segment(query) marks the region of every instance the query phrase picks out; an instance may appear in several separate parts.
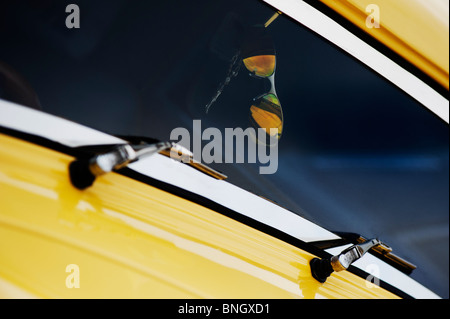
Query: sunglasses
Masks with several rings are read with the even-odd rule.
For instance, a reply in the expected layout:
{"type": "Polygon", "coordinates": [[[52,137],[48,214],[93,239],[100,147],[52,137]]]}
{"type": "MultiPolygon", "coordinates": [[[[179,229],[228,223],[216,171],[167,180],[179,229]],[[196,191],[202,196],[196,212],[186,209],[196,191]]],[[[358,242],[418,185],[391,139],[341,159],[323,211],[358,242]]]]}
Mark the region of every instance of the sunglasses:
{"type": "Polygon", "coordinates": [[[272,39],[264,26],[252,26],[246,33],[244,37],[241,54],[243,63],[251,76],[260,79],[267,79],[270,83],[270,90],[254,98],[250,109],[249,118],[251,126],[258,132],[258,129],[263,129],[265,133],[265,137],[257,134],[257,142],[271,146],[275,145],[281,137],[283,128],[283,116],[281,104],[275,90],[275,83],[276,55],[272,39]]]}
{"type": "Polygon", "coordinates": [[[267,26],[277,18],[280,12],[276,12],[264,25],[256,25],[248,28],[243,37],[241,49],[233,58],[225,81],[220,86],[216,94],[211,101],[206,107],[206,113],[219,96],[226,85],[230,82],[231,78],[237,76],[242,61],[251,76],[258,79],[267,79],[270,83],[270,90],[254,98],[250,108],[249,117],[250,125],[255,128],[256,134],[254,137],[255,142],[269,146],[276,145],[281,137],[283,128],[283,116],[281,104],[276,93],[274,84],[276,64],[276,56],[273,41],[270,35],[267,31],[267,26]],[[260,130],[266,134],[259,134],[260,130]]]}

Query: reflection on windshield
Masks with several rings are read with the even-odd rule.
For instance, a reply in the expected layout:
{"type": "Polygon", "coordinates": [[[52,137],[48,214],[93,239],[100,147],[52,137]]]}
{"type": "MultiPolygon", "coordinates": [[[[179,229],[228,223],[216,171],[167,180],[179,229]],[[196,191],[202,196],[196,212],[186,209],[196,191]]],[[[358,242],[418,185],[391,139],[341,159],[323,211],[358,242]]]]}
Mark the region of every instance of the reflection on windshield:
{"type": "Polygon", "coordinates": [[[221,83],[215,95],[207,105],[205,110],[207,114],[212,105],[222,93],[225,86],[229,84],[232,78],[237,76],[242,62],[253,77],[263,79],[268,79],[270,82],[270,89],[268,93],[264,93],[253,99],[249,114],[250,124],[256,131],[261,128],[266,132],[267,136],[263,139],[254,137],[254,141],[265,145],[274,146],[281,137],[283,126],[283,117],[281,104],[276,94],[274,81],[276,64],[276,57],[275,50],[272,38],[266,29],[280,14],[276,13],[263,25],[255,25],[250,27],[246,30],[242,41],[241,48],[232,58],[225,81],[221,83]]]}

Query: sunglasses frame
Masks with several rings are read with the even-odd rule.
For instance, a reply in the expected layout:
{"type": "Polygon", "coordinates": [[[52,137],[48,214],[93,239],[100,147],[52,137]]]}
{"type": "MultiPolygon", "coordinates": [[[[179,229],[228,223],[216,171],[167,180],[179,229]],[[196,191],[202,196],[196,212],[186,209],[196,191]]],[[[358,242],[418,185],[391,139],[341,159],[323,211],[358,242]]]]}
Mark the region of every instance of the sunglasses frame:
{"type": "MultiPolygon", "coordinates": [[[[251,71],[247,68],[248,71],[250,76],[259,79],[265,79],[269,80],[270,84],[270,90],[254,98],[253,97],[253,102],[257,101],[271,94],[275,96],[278,101],[279,102],[279,98],[276,92],[275,85],[276,62],[276,54],[274,54],[275,56],[275,63],[273,71],[269,76],[265,76],[257,75],[255,71],[251,71]]],[[[278,128],[276,129],[279,131],[277,135],[276,141],[277,141],[281,138],[281,134],[283,128],[284,122],[283,112],[282,110],[281,103],[279,103],[280,113],[281,117],[280,116],[281,124],[281,133],[278,128]]],[[[266,134],[270,136],[269,137],[272,141],[273,137],[266,130],[266,134]]],[[[267,144],[266,142],[266,145],[272,147],[272,146],[277,143],[271,143],[267,144]]],[[[257,140],[260,141],[259,137],[257,140]]]]}

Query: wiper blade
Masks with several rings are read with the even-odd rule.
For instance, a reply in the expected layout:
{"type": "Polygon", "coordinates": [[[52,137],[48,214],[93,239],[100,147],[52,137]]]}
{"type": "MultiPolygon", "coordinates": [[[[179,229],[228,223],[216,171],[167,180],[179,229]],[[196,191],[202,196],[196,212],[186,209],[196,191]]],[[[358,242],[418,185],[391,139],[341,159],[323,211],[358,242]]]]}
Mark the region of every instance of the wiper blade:
{"type": "MultiPolygon", "coordinates": [[[[158,152],[162,155],[169,157],[187,164],[196,169],[216,179],[222,180],[227,179],[226,175],[200,162],[195,160],[193,153],[186,148],[178,144],[171,142],[171,147],[158,152]]],[[[134,145],[142,144],[146,145],[156,143],[161,141],[153,138],[138,136],[118,135],[117,137],[121,138],[127,141],[131,144],[136,144],[134,145]]]]}
{"type": "MultiPolygon", "coordinates": [[[[384,243],[380,243],[382,244],[377,246],[372,249],[374,255],[385,261],[403,272],[409,275],[413,272],[413,270],[417,268],[417,266],[410,262],[392,253],[393,249],[389,246],[384,243]]],[[[356,244],[360,244],[368,240],[359,234],[355,240],[356,244]]]]}

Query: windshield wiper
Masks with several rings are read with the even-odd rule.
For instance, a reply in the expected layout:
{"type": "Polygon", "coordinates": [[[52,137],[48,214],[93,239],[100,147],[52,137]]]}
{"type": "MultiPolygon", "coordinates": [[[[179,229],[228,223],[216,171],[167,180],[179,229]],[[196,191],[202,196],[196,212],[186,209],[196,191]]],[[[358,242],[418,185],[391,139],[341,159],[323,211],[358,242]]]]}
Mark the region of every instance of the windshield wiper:
{"type": "Polygon", "coordinates": [[[345,270],[354,262],[359,259],[367,252],[372,248],[382,244],[378,239],[372,239],[359,244],[354,245],[346,249],[339,254],[331,257],[330,259],[323,259],[315,258],[310,261],[311,271],[313,277],[320,282],[324,283],[329,276],[334,272],[339,272],[345,270]]]}
{"type": "Polygon", "coordinates": [[[342,238],[341,239],[326,241],[313,242],[310,244],[322,249],[327,249],[353,243],[354,245],[344,250],[338,255],[323,259],[314,258],[310,263],[312,272],[314,278],[321,282],[325,282],[326,278],[332,273],[336,271],[341,271],[346,269],[354,262],[360,258],[369,251],[375,256],[386,262],[406,274],[411,274],[413,270],[417,268],[414,264],[392,253],[393,249],[388,245],[377,239],[368,239],[356,233],[334,232],[342,238]]]}
{"type": "Polygon", "coordinates": [[[123,144],[115,146],[112,150],[100,153],[96,153],[88,158],[82,158],[72,161],[69,166],[69,174],[72,185],[79,189],[83,190],[91,186],[97,177],[122,168],[140,159],[159,153],[187,164],[199,170],[204,173],[217,179],[226,179],[227,176],[195,160],[192,153],[182,146],[172,142],[157,142],[148,144],[141,143],[139,144],[123,144]]]}

